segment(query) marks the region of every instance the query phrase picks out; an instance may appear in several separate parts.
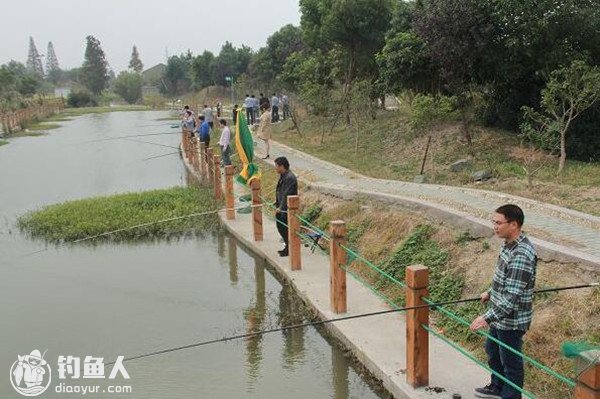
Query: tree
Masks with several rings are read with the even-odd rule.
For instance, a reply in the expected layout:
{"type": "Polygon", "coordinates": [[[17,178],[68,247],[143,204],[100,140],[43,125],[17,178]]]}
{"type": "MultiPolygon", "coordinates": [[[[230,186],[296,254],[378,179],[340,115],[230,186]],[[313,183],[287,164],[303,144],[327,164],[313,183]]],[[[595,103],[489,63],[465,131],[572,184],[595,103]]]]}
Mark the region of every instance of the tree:
{"type": "Polygon", "coordinates": [[[192,61],[192,55],[189,51],[185,54],[181,54],[180,56],[171,56],[168,60],[164,76],[164,80],[167,87],[165,89],[169,94],[173,94],[175,95],[183,93],[189,90],[191,85],[191,82],[189,74],[192,61]]]}
{"type": "Polygon", "coordinates": [[[105,54],[101,47],[100,41],[91,35],[86,38],[87,43],[84,58],[84,62],[80,72],[81,83],[89,90],[96,95],[100,94],[106,87],[109,79],[108,64],[105,58],[105,54]]]}
{"type": "Polygon", "coordinates": [[[252,56],[252,51],[248,46],[243,46],[239,49],[234,47],[230,42],[226,41],[222,47],[218,56],[214,60],[212,68],[213,73],[212,78],[215,84],[226,86],[228,83],[225,77],[230,76],[234,78],[246,72],[252,56]]]}
{"type": "Polygon", "coordinates": [[[418,36],[411,32],[401,32],[390,36],[386,39],[386,43],[381,52],[376,54],[376,58],[379,69],[379,81],[385,88],[385,92],[397,94],[405,90],[410,89],[422,92],[431,92],[435,91],[433,87],[437,79],[437,72],[426,52],[426,43],[418,36]]]}
{"type": "Polygon", "coordinates": [[[52,42],[48,42],[48,45],[46,59],[46,70],[47,78],[51,81],[56,84],[60,80],[61,76],[61,72],[56,54],[52,42]]]}
{"type": "Polygon", "coordinates": [[[44,76],[44,72],[41,60],[41,56],[38,51],[35,45],[33,37],[29,37],[29,47],[27,63],[26,65],[28,70],[32,73],[40,77],[40,78],[44,76]]]}
{"type": "Polygon", "coordinates": [[[552,72],[546,87],[541,91],[541,112],[536,111],[530,107],[523,107],[523,111],[527,120],[536,126],[539,131],[550,136],[557,136],[559,144],[560,154],[558,172],[561,173],[564,168],[567,155],[566,148],[566,136],[572,122],[584,111],[592,106],[596,101],[600,100],[600,67],[596,66],[592,67],[584,61],[576,60],[569,66],[558,69],[552,72]]]}
{"type": "Polygon", "coordinates": [[[134,72],[130,72],[124,71],[119,74],[114,83],[114,91],[120,96],[128,103],[131,104],[135,103],[141,99],[142,95],[143,78],[140,73],[134,72]]]}
{"type": "MultiPolygon", "coordinates": [[[[385,34],[388,30],[391,17],[392,5],[391,0],[300,0],[301,26],[304,40],[312,50],[317,49],[323,51],[330,52],[334,58],[335,66],[334,71],[343,85],[342,92],[342,103],[341,107],[345,109],[346,123],[350,125],[350,106],[348,97],[354,81],[368,79],[373,81],[377,79],[378,74],[374,54],[381,50],[384,44],[385,34]]],[[[376,91],[367,94],[370,98],[376,91]]]]}
{"type": "Polygon", "coordinates": [[[214,83],[212,79],[213,73],[213,65],[215,58],[212,52],[205,50],[202,54],[195,57],[192,62],[191,67],[191,75],[193,84],[196,89],[201,89],[209,86],[214,83]]]}
{"type": "Polygon", "coordinates": [[[131,58],[129,64],[129,69],[137,73],[141,73],[143,70],[143,64],[141,60],[140,59],[138,51],[136,46],[134,44],[132,51],[131,58]]]}
{"type": "Polygon", "coordinates": [[[427,54],[439,69],[445,90],[457,98],[462,120],[462,137],[472,151],[472,143],[467,113],[467,109],[471,104],[471,90],[472,86],[483,81],[488,70],[493,68],[493,64],[500,61],[493,48],[499,35],[498,28],[492,19],[490,3],[473,0],[431,0],[422,2],[422,6],[417,8],[415,18],[413,22],[413,29],[425,42],[427,46],[427,54]]]}

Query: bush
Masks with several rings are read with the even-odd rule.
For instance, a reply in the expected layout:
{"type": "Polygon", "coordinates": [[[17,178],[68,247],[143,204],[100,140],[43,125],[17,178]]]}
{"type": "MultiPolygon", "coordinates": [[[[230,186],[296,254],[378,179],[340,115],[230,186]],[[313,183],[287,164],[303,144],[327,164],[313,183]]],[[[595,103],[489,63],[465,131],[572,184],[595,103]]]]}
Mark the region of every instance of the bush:
{"type": "Polygon", "coordinates": [[[94,97],[90,92],[86,90],[81,89],[76,91],[72,91],[67,98],[67,102],[68,106],[76,108],[94,106],[98,106],[97,101],[94,97]]]}
{"type": "Polygon", "coordinates": [[[414,98],[411,104],[411,109],[410,126],[413,131],[419,131],[425,128],[435,121],[442,120],[452,119],[457,117],[457,102],[456,97],[450,97],[442,95],[434,96],[421,94],[417,94],[414,98]]]}
{"type": "Polygon", "coordinates": [[[139,73],[131,72],[124,71],[119,74],[114,83],[114,91],[125,100],[128,104],[133,104],[141,100],[142,96],[143,77],[139,73]]]}

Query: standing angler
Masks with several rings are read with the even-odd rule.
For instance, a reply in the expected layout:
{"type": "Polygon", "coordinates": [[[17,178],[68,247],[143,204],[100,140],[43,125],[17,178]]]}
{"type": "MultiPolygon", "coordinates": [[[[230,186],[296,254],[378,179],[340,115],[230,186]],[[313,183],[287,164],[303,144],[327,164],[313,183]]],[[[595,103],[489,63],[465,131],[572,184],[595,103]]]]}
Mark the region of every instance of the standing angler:
{"type": "Polygon", "coordinates": [[[280,175],[276,189],[276,200],[275,204],[276,210],[276,224],[278,231],[282,238],[285,244],[284,248],[278,252],[280,256],[284,257],[289,256],[288,245],[287,197],[291,195],[298,195],[298,189],[297,178],[290,170],[289,162],[286,157],[279,157],[274,160],[276,172],[280,175]]]}
{"type": "MultiPolygon", "coordinates": [[[[535,281],[537,257],[536,252],[531,242],[522,232],[524,214],[521,208],[515,205],[508,204],[497,208],[492,219],[495,235],[505,240],[497,261],[491,289],[481,294],[481,301],[490,303],[488,310],[473,321],[470,327],[474,331],[490,327],[488,335],[521,353],[524,333],[530,328],[533,313],[532,306],[535,281]]],[[[486,342],[486,351],[490,368],[522,389],[524,382],[524,365],[523,358],[488,338],[486,342]]],[[[475,396],[481,398],[522,399],[521,392],[499,378],[496,374],[492,374],[491,383],[484,387],[475,389],[475,396]]]]}

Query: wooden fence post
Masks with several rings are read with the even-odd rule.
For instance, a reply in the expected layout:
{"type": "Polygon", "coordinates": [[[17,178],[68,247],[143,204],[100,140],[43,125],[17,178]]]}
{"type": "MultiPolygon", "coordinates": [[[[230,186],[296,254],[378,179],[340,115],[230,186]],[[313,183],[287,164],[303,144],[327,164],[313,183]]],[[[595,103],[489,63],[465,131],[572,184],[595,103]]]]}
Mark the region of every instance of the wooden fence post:
{"type": "Polygon", "coordinates": [[[251,181],[252,197],[252,207],[253,225],[254,241],[262,241],[263,238],[262,208],[261,210],[262,201],[260,197],[261,195],[261,183],[259,179],[254,179],[251,181]]]}
{"type": "Polygon", "coordinates": [[[292,271],[301,270],[301,242],[299,234],[300,232],[300,224],[297,216],[298,208],[299,210],[300,199],[298,195],[292,195],[287,197],[287,203],[288,211],[287,215],[288,233],[289,251],[290,267],[292,271]]]}
{"type": "MultiPolygon", "coordinates": [[[[406,363],[407,367],[406,371],[407,381],[411,386],[416,387],[427,386],[429,382],[429,336],[428,331],[423,328],[422,325],[429,326],[429,307],[425,307],[418,309],[408,310],[406,314],[406,332],[407,336],[406,345],[406,363]]],[[[429,275],[428,268],[422,265],[413,265],[406,268],[406,307],[426,305],[422,298],[428,296],[428,291],[429,275]]]]}
{"type": "Polygon", "coordinates": [[[206,146],[206,142],[200,142],[200,172],[202,177],[205,178],[207,177],[207,169],[206,150],[207,150],[206,146]]]}
{"type": "Polygon", "coordinates": [[[235,219],[234,198],[233,180],[234,172],[234,165],[226,165],[225,168],[225,175],[226,183],[225,181],[226,211],[226,216],[227,220],[231,220],[235,219]]]}
{"type": "Polygon", "coordinates": [[[600,363],[597,358],[585,359],[592,363],[595,359],[596,364],[591,366],[590,368],[579,375],[578,381],[575,390],[575,399],[600,399],[600,363]]]}
{"type": "Polygon", "coordinates": [[[220,200],[222,197],[221,172],[220,167],[220,155],[214,155],[213,157],[214,173],[214,189],[215,199],[220,200]]]}
{"type": "Polygon", "coordinates": [[[346,227],[344,221],[338,220],[330,222],[330,230],[331,234],[330,247],[330,304],[331,310],[335,313],[345,313],[347,310],[346,273],[342,266],[346,265],[346,251],[340,246],[345,244],[346,227]]]}
{"type": "Polygon", "coordinates": [[[196,168],[200,175],[201,175],[201,170],[202,166],[201,161],[201,143],[199,137],[195,137],[196,152],[195,157],[196,155],[196,168]]]}
{"type": "Polygon", "coordinates": [[[207,148],[207,174],[209,182],[212,183],[214,179],[214,164],[213,166],[214,160],[214,152],[213,148],[207,148]]]}

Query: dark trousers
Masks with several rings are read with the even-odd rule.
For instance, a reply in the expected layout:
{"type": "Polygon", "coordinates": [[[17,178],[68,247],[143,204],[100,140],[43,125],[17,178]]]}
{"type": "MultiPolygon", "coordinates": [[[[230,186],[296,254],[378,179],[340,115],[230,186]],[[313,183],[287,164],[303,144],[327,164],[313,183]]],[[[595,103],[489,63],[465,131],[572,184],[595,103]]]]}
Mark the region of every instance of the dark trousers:
{"type": "Polygon", "coordinates": [[[289,105],[283,105],[283,120],[285,120],[289,117],[290,117],[289,105]]]}
{"type": "Polygon", "coordinates": [[[280,212],[276,214],[276,223],[277,229],[280,235],[283,239],[286,247],[287,249],[288,243],[288,231],[287,222],[288,224],[287,217],[287,212],[280,212]]]}
{"type": "Polygon", "coordinates": [[[247,121],[249,124],[253,124],[255,123],[255,119],[253,109],[252,107],[248,107],[250,108],[246,108],[246,117],[247,121]]]}
{"type": "MultiPolygon", "coordinates": [[[[516,385],[522,388],[524,383],[524,365],[523,358],[507,349],[492,341],[488,338],[486,341],[486,351],[490,368],[512,382],[516,385]]],[[[514,330],[502,330],[490,328],[489,335],[511,347],[517,351],[521,352],[522,348],[524,331],[514,330]]],[[[495,375],[491,375],[491,382],[494,386],[500,389],[502,399],[522,399],[521,393],[503,381],[495,375]]]]}
{"type": "Polygon", "coordinates": [[[279,115],[278,110],[279,110],[278,106],[273,106],[272,109],[272,123],[279,121],[279,115]]]}

